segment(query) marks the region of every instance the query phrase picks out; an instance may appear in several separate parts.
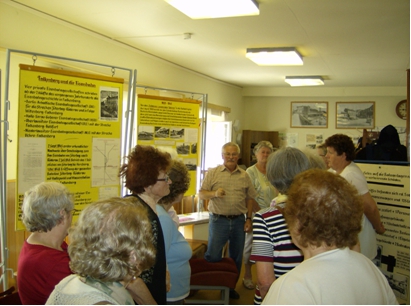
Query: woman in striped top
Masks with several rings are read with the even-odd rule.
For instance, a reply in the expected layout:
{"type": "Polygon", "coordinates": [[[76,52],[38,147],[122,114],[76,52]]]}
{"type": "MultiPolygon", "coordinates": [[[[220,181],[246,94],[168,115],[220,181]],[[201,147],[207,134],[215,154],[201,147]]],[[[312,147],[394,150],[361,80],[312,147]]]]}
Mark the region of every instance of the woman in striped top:
{"type": "Polygon", "coordinates": [[[287,147],[279,150],[272,154],[269,159],[267,165],[267,177],[273,186],[278,190],[279,194],[272,202],[270,207],[262,210],[255,214],[253,221],[253,243],[250,261],[256,262],[257,282],[254,304],[259,305],[261,303],[275,279],[289,271],[303,261],[303,256],[301,251],[292,243],[290,234],[288,230],[287,225],[281,211],[285,205],[287,198],[287,192],[295,176],[300,173],[314,167],[319,167],[320,162],[316,163],[312,161],[319,157],[307,152],[303,152],[295,148],[287,147]]]}

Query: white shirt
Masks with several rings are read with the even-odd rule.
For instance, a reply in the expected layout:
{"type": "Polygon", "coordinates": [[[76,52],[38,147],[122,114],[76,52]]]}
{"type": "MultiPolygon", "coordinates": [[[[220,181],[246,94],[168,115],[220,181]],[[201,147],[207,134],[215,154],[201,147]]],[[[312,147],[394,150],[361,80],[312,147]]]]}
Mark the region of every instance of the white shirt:
{"type": "Polygon", "coordinates": [[[322,253],[306,260],[292,270],[278,278],[271,286],[262,304],[268,305],[305,304],[322,304],[328,305],[332,304],[347,305],[352,304],[362,305],[366,304],[379,305],[394,305],[398,304],[395,295],[390,287],[386,278],[378,268],[367,258],[363,255],[348,248],[336,249],[322,253]]]}
{"type": "MultiPolygon", "coordinates": [[[[377,254],[377,246],[376,233],[371,223],[365,215],[363,215],[362,222],[362,229],[358,236],[359,238],[361,249],[361,253],[370,259],[374,259],[377,254]]],[[[357,189],[359,195],[363,195],[369,192],[367,182],[365,177],[363,173],[359,167],[353,162],[349,163],[340,174],[344,178],[357,189]]]]}

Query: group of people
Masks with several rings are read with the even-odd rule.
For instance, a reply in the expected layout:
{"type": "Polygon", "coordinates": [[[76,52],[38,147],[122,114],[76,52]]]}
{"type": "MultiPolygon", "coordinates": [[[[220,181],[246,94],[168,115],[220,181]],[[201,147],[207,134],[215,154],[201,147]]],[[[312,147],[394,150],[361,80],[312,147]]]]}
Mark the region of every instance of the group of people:
{"type": "MultiPolygon", "coordinates": [[[[258,163],[245,170],[237,165],[240,149],[236,143],[226,143],[222,149],[223,165],[209,170],[204,180],[199,194],[200,198],[209,200],[210,223],[208,249],[204,257],[210,261],[221,261],[224,246],[228,244],[229,255],[235,262],[240,273],[243,259],[245,268],[243,284],[248,289],[255,289],[254,304],[397,304],[397,300],[385,277],[371,261],[377,254],[376,233],[383,234],[385,229],[381,221],[378,209],[368,190],[365,177],[354,161],[355,146],[347,135],[337,134],[328,138],[318,154],[289,147],[274,150],[270,142],[262,141],[253,148],[258,163]],[[251,267],[254,262],[256,266],[257,286],[252,282],[251,267]]],[[[238,298],[238,293],[231,289],[230,298],[238,298]]]]}
{"type": "Polygon", "coordinates": [[[24,243],[20,254],[18,266],[18,284],[21,301],[26,304],[182,304],[190,291],[190,268],[191,248],[178,229],[178,219],[171,208],[173,204],[180,201],[189,187],[190,177],[187,169],[183,162],[173,159],[169,153],[150,146],[137,145],[127,157],[127,161],[121,166],[119,175],[124,181],[126,187],[130,190],[130,194],[123,198],[117,197],[101,200],[88,205],[80,214],[76,224],[72,227],[72,217],[75,212],[73,195],[64,185],[54,182],[44,182],[35,186],[24,194],[22,221],[31,234],[24,243]],[[68,233],[69,246],[65,241],[68,233]]]}
{"type": "MultiPolygon", "coordinates": [[[[208,170],[199,191],[199,199],[208,200],[209,221],[208,246],[204,256],[207,261],[219,262],[226,247],[240,274],[243,263],[245,267],[243,286],[255,291],[254,304],[397,304],[396,299],[384,276],[371,261],[376,255],[376,233],[383,234],[385,229],[380,219],[378,209],[367,188],[365,177],[354,161],[354,144],[347,135],[337,134],[326,139],[323,155],[288,147],[275,150],[269,141],[262,141],[255,146],[256,164],[245,170],[237,165],[241,150],[237,144],[230,142],[222,147],[223,164],[208,170]],[[256,266],[257,285],[252,282],[251,264],[256,266]]],[[[190,268],[191,248],[178,229],[178,221],[172,208],[174,203],[180,202],[190,183],[188,171],[183,163],[172,158],[170,154],[154,147],[137,145],[128,156],[119,173],[130,193],[127,197],[101,200],[89,205],[81,212],[75,225],[71,226],[74,209],[73,197],[65,186],[52,182],[41,183],[26,192],[22,208],[24,225],[32,233],[24,244],[19,258],[18,283],[21,300],[25,304],[183,304],[190,291],[190,268]],[[69,232],[69,246],[64,240],[69,232]]],[[[229,297],[238,300],[239,294],[232,288],[229,297]]]]}

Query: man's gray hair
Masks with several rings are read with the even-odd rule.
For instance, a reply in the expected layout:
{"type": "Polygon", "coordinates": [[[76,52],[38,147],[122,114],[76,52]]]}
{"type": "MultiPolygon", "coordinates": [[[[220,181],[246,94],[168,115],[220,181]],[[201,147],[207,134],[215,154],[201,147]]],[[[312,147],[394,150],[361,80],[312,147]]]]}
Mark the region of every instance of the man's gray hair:
{"type": "Polygon", "coordinates": [[[239,145],[233,142],[229,142],[225,144],[222,147],[222,153],[224,153],[225,149],[230,146],[233,146],[237,148],[238,154],[240,154],[240,147],[238,146],[239,145]]]}

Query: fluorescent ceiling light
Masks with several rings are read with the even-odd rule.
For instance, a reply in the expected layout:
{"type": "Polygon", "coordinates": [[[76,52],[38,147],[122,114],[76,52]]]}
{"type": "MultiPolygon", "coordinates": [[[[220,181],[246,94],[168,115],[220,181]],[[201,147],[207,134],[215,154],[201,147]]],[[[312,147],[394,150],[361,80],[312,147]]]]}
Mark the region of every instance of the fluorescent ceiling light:
{"type": "Polygon", "coordinates": [[[286,82],[292,86],[315,86],[324,85],[323,77],[319,76],[286,76],[285,78],[285,82],[286,82]]]}
{"type": "Polygon", "coordinates": [[[293,47],[288,47],[284,48],[248,48],[246,52],[246,57],[248,58],[257,64],[262,66],[279,65],[303,65],[303,60],[301,54],[293,47]]]}
{"type": "Polygon", "coordinates": [[[258,3],[253,0],[164,0],[168,3],[188,16],[193,19],[219,18],[226,17],[245,16],[252,15],[259,15],[259,10],[258,3]]]}

